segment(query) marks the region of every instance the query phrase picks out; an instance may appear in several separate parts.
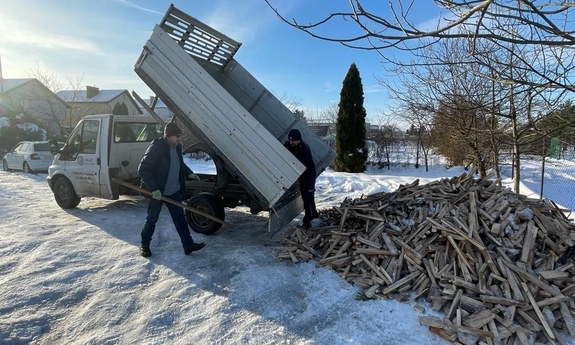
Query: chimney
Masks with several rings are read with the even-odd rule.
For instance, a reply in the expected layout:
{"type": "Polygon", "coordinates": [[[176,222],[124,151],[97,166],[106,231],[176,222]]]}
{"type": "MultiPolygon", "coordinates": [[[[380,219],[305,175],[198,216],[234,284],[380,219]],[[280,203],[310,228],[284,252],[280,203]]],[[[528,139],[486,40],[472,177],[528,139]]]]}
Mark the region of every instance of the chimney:
{"type": "Polygon", "coordinates": [[[88,99],[96,96],[99,92],[99,88],[90,86],[86,86],[87,94],[86,93],[86,98],[88,98],[88,99]]]}

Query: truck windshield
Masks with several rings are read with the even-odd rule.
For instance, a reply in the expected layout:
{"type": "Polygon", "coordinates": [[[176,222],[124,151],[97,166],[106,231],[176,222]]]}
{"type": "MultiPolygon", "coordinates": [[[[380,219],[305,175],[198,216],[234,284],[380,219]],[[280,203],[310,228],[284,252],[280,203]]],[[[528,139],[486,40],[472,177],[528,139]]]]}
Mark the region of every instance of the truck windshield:
{"type": "Polygon", "coordinates": [[[157,123],[149,123],[127,122],[116,122],[114,129],[114,142],[118,143],[139,142],[148,142],[163,135],[163,128],[161,124],[157,123]]]}

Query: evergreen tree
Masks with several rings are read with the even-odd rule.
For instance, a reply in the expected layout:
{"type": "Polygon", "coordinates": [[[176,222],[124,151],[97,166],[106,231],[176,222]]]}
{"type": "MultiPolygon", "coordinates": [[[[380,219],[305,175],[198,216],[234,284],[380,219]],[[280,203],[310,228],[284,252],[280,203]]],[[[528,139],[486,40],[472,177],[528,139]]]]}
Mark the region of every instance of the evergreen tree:
{"type": "Polygon", "coordinates": [[[129,111],[125,103],[123,102],[119,103],[116,103],[114,107],[113,106],[112,114],[117,115],[129,115],[129,111]]]}
{"type": "Polygon", "coordinates": [[[547,134],[552,138],[557,138],[565,143],[575,144],[575,106],[571,101],[567,101],[556,110],[550,113],[539,122],[539,129],[547,134]]]}
{"type": "Polygon", "coordinates": [[[307,123],[307,118],[306,120],[305,112],[301,109],[297,109],[293,110],[293,113],[296,119],[296,120],[300,120],[305,123],[307,123]]]}
{"type": "Polygon", "coordinates": [[[366,143],[366,131],[365,124],[366,112],[363,103],[364,103],[363,88],[360,75],[355,63],[352,63],[345,77],[340,95],[339,108],[336,125],[336,151],[338,155],[335,160],[334,165],[335,170],[341,172],[346,172],[357,173],[365,171],[368,154],[366,143]]]}
{"type": "Polygon", "coordinates": [[[35,123],[33,117],[28,114],[25,114],[18,111],[5,111],[4,114],[9,120],[9,126],[5,127],[0,127],[0,156],[4,154],[13,148],[19,141],[32,141],[43,140],[43,129],[35,123]],[[42,130],[26,129],[26,127],[20,128],[19,124],[23,124],[26,123],[32,123],[40,128],[42,130]]]}

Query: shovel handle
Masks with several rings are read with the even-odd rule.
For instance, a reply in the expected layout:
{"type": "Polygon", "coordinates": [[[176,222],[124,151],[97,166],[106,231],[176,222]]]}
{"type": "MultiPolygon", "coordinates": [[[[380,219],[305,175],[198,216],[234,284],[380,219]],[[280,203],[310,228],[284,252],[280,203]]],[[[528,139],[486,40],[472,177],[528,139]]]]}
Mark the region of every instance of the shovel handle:
{"type": "MultiPolygon", "coordinates": [[[[207,213],[200,211],[182,203],[173,200],[164,196],[162,196],[161,200],[181,207],[192,212],[222,224],[227,225],[229,224],[222,220],[207,213]]],[[[116,178],[111,179],[113,182],[126,187],[147,195],[151,196],[153,193],[148,190],[144,189],[116,178]]]]}

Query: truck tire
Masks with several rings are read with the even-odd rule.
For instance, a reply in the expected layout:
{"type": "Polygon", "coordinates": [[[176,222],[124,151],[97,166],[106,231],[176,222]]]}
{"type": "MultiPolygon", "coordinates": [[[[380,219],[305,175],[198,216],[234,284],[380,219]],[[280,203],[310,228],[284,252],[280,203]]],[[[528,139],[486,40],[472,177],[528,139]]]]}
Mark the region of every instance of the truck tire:
{"type": "Polygon", "coordinates": [[[78,197],[72,185],[68,179],[62,177],[57,180],[54,185],[54,193],[55,199],[60,207],[64,209],[68,209],[75,208],[79,203],[82,198],[78,197]]]}
{"type": "MultiPolygon", "coordinates": [[[[196,195],[186,201],[187,205],[205,213],[209,214],[219,219],[224,220],[225,216],[225,212],[224,208],[212,194],[203,192],[196,195]]],[[[209,235],[214,233],[219,230],[222,224],[187,210],[185,212],[186,219],[190,227],[196,232],[209,235]]]]}

